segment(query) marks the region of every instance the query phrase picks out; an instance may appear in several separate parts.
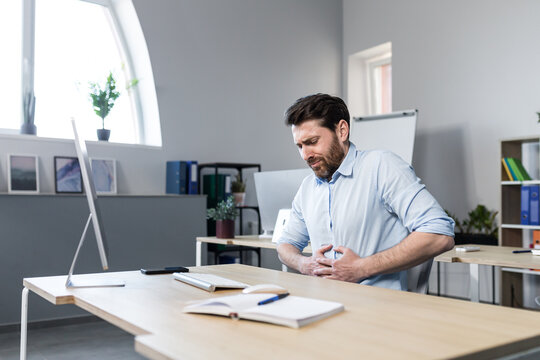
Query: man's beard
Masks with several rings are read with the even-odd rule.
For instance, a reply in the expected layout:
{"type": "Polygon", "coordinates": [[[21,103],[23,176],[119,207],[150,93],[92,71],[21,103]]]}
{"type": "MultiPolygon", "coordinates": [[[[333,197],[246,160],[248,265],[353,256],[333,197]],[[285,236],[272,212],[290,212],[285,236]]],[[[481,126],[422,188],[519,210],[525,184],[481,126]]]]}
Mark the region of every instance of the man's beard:
{"type": "Polygon", "coordinates": [[[345,155],[343,149],[339,146],[338,137],[334,135],[334,138],[331,145],[329,150],[326,154],[308,159],[307,163],[312,169],[317,177],[327,179],[329,182],[332,176],[339,167],[345,155]],[[319,162],[315,167],[312,167],[313,164],[319,162]]]}

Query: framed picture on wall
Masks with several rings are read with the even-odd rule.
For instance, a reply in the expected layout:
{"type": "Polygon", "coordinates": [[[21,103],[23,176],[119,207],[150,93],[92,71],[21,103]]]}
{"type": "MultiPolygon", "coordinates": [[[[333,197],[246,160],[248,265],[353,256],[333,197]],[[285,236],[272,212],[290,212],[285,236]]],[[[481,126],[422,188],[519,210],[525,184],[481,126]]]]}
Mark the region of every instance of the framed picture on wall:
{"type": "Polygon", "coordinates": [[[78,158],[74,157],[54,156],[55,182],[55,189],[56,193],[83,193],[82,182],[82,178],[80,166],[78,158]]]}
{"type": "Polygon", "coordinates": [[[34,155],[24,155],[8,154],[8,192],[11,193],[28,194],[39,193],[39,180],[38,161],[38,157],[34,155]]]}
{"type": "Polygon", "coordinates": [[[92,174],[97,194],[117,194],[116,169],[116,160],[112,159],[105,159],[91,158],[90,161],[92,170],[92,174]]]}

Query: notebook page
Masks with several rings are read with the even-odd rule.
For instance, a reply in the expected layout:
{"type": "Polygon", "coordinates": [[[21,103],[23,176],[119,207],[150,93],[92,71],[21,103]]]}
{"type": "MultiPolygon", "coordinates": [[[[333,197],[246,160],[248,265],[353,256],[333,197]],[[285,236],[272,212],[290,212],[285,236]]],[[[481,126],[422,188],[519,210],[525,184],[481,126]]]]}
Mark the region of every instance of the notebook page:
{"type": "Polygon", "coordinates": [[[245,313],[256,314],[260,314],[272,317],[299,320],[318,316],[324,314],[333,312],[344,307],[340,303],[321,300],[294,296],[289,296],[285,298],[266,305],[264,305],[251,308],[245,313]]]}

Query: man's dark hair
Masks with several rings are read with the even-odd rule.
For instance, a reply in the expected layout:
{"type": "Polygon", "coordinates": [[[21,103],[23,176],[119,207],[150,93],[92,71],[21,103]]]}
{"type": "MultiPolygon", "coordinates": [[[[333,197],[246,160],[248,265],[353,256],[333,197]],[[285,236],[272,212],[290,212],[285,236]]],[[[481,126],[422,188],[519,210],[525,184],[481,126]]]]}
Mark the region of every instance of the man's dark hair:
{"type": "Polygon", "coordinates": [[[337,125],[341,119],[345,120],[349,126],[350,124],[350,116],[345,102],[341,98],[319,93],[318,94],[310,95],[299,99],[287,110],[285,115],[286,119],[285,123],[289,126],[294,125],[299,125],[305,121],[316,119],[322,119],[321,126],[322,126],[334,131],[337,125]]]}

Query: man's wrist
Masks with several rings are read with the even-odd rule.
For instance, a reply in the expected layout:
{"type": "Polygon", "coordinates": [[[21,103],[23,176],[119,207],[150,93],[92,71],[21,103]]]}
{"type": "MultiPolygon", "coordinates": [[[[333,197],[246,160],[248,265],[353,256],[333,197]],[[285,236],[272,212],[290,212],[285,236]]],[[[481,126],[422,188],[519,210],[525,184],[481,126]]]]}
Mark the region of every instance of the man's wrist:
{"type": "Polygon", "coordinates": [[[359,281],[363,280],[373,275],[369,272],[369,257],[367,258],[361,258],[359,257],[355,262],[354,267],[356,271],[355,272],[355,273],[358,280],[359,281]]]}
{"type": "Polygon", "coordinates": [[[305,274],[306,274],[305,265],[306,261],[306,257],[300,254],[299,254],[297,258],[297,268],[300,273],[305,274]]]}

